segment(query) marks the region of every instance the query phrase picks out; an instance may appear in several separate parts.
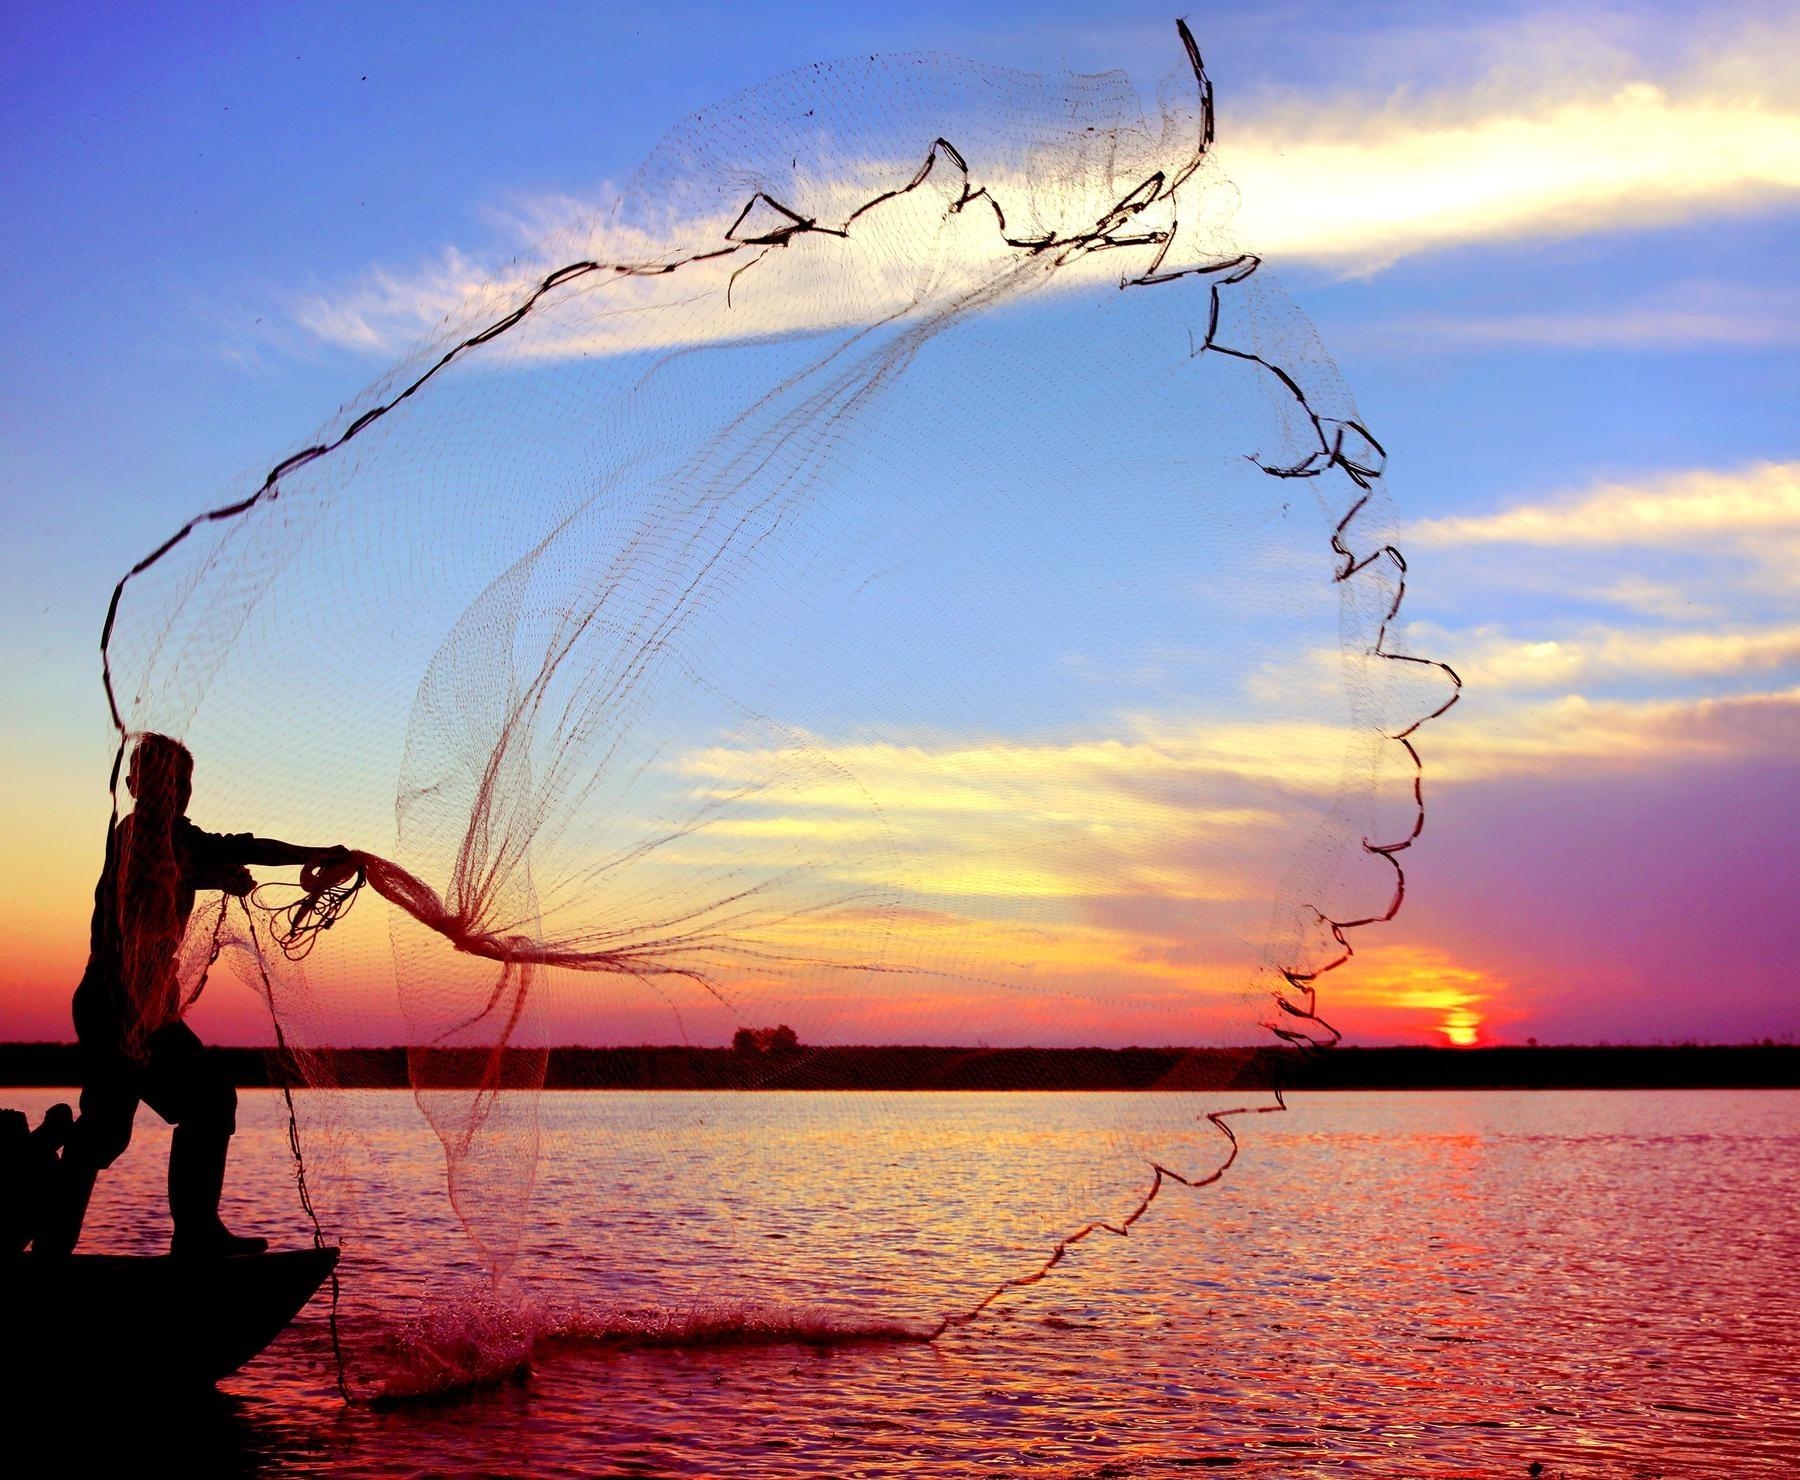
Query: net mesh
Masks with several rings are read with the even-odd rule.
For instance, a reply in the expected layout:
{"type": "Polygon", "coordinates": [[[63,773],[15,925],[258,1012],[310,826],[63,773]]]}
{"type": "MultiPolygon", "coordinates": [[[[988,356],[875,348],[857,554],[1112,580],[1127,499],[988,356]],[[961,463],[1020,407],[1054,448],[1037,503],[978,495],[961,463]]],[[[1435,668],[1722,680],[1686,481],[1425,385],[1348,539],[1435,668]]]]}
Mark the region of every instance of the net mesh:
{"type": "Polygon", "coordinates": [[[364,1392],[434,1386],[470,1369],[443,1338],[401,1340],[396,1305],[472,1277],[556,1266],[570,1178],[585,1182],[581,1278],[609,1301],[658,1310],[697,1263],[718,1292],[775,1307],[856,1311],[917,1335],[964,1322],[1097,1231],[1127,1229],[1168,1181],[1208,1182],[1235,1151],[1225,1119],[1268,1074],[1267,1047],[1331,1041],[1314,983],[1348,954],[1348,928],[1392,915],[1403,891],[1397,857],[1421,822],[1411,726],[1453,697],[1446,669],[1401,655],[1395,622],[1404,583],[1376,443],[1306,322],[1231,231],[1232,190],[1212,156],[1211,90],[1185,27],[1186,58],[1148,109],[1122,75],[1041,77],[912,54],[804,68],[673,129],[616,202],[509,270],[303,449],[180,532],[120,582],[103,647],[122,755],[138,732],[179,736],[196,754],[196,817],[355,849],[363,874],[196,909],[182,990],[221,954],[266,998],[295,1070],[312,1209],[344,1254],[348,1381],[364,1392]],[[1055,1096],[1021,1099],[1020,1136],[1058,1140],[1058,1178],[1004,1191],[1008,1146],[910,1089],[1069,1073],[1008,1049],[1102,1044],[1206,1046],[1157,1060],[1151,1094],[1110,1101],[1105,1134],[1059,1132],[1055,1096]],[[443,1150],[434,1178],[369,1130],[380,1043],[405,1044],[410,1089],[443,1150]],[[556,1056],[556,1083],[694,1083],[698,1093],[597,1098],[579,1115],[539,1092],[561,1044],[609,1051],[556,1056]],[[417,1277],[363,1296],[358,1268],[404,1244],[417,1277]],[[808,1097],[737,1095],[735,1087],[846,1086],[826,1135],[808,1097]],[[906,1286],[861,1280],[864,1253],[902,1248],[906,1286]],[[794,1201],[797,1164],[818,1196],[794,1201]]]}

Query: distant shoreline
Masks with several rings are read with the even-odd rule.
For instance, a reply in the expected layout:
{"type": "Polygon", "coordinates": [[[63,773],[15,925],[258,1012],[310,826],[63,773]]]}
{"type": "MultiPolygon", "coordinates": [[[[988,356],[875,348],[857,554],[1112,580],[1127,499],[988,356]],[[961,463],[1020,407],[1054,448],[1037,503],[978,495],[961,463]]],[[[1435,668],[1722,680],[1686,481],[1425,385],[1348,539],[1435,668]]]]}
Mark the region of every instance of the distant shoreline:
{"type": "MultiPolygon", "coordinates": [[[[742,1054],[729,1049],[670,1047],[579,1048],[508,1052],[501,1064],[502,1082],[521,1086],[542,1080],[549,1089],[878,1091],[1077,1091],[1246,1089],[1326,1090],[1800,1088],[1800,1044],[1753,1045],[1339,1048],[1311,1055],[1285,1049],[870,1047],[803,1048],[788,1054],[742,1054]]],[[[80,1083],[80,1052],[73,1044],[0,1043],[0,1087],[63,1087],[80,1083]]],[[[403,1048],[326,1049],[311,1056],[316,1071],[344,1088],[405,1088],[411,1082],[403,1048]]],[[[273,1049],[222,1047],[211,1050],[240,1089],[299,1084],[309,1079],[273,1049]]],[[[415,1070],[427,1085],[449,1089],[480,1083],[486,1056],[474,1051],[437,1051],[415,1057],[415,1070]]]]}

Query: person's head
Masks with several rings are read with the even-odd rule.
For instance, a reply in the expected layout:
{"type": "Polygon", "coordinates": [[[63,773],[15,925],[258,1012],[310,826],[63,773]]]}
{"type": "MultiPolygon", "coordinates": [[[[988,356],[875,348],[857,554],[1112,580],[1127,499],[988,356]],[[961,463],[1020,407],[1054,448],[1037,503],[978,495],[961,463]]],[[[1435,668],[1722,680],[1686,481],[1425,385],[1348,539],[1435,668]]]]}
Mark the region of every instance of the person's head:
{"type": "Polygon", "coordinates": [[[157,733],[147,733],[140,736],[132,755],[127,780],[128,790],[135,800],[139,811],[173,818],[185,813],[192,791],[193,756],[186,746],[169,736],[157,733]]]}

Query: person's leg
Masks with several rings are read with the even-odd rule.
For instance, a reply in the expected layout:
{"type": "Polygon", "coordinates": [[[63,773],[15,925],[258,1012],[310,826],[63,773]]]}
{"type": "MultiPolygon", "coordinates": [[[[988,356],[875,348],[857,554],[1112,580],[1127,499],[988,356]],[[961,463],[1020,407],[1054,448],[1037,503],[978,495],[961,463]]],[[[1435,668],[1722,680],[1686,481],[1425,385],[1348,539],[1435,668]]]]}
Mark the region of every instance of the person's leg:
{"type": "Polygon", "coordinates": [[[79,1116],[69,1134],[51,1182],[43,1215],[32,1246],[37,1254],[55,1257],[70,1254],[78,1241],[99,1169],[109,1167],[128,1147],[138,1101],[134,1071],[128,1062],[94,1054],[85,1062],[79,1116]]]}
{"type": "Polygon", "coordinates": [[[179,1022],[157,1032],[149,1042],[150,1060],[143,1087],[143,1100],[174,1125],[169,1166],[169,1199],[174,1228],[173,1253],[209,1255],[262,1252],[267,1240],[231,1235],[220,1218],[219,1209],[230,1137],[235,1131],[236,1091],[190,1029],[179,1022]]]}

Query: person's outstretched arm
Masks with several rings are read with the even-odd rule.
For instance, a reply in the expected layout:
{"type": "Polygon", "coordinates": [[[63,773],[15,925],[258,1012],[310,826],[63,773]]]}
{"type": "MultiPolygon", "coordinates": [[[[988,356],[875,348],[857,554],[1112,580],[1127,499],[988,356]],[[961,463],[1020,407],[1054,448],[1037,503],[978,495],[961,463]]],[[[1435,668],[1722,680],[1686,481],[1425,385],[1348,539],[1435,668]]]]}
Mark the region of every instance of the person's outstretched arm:
{"type": "Polygon", "coordinates": [[[233,894],[245,894],[252,885],[246,866],[320,865],[349,860],[351,851],[341,845],[302,845],[248,834],[217,834],[204,831],[183,819],[185,850],[191,875],[190,882],[199,889],[217,888],[233,894]]]}
{"type": "Polygon", "coordinates": [[[282,866],[329,862],[348,857],[349,851],[344,845],[308,846],[243,834],[221,836],[220,841],[233,845],[231,861],[245,865],[282,866]]]}

